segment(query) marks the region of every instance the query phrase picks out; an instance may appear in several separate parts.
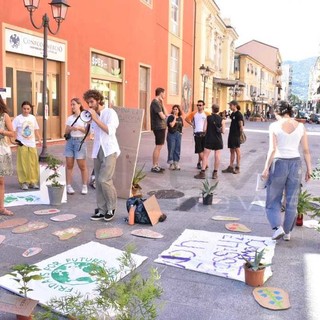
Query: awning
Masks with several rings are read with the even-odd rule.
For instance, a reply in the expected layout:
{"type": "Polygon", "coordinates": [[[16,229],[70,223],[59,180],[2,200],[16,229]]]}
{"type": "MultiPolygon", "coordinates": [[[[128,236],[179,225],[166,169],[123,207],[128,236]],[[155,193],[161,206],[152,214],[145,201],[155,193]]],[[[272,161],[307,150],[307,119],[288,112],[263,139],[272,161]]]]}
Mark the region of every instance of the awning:
{"type": "Polygon", "coordinates": [[[239,87],[244,87],[247,85],[243,82],[238,80],[227,79],[217,78],[213,78],[213,82],[218,83],[216,84],[221,84],[223,86],[231,87],[236,85],[238,82],[239,87]]]}

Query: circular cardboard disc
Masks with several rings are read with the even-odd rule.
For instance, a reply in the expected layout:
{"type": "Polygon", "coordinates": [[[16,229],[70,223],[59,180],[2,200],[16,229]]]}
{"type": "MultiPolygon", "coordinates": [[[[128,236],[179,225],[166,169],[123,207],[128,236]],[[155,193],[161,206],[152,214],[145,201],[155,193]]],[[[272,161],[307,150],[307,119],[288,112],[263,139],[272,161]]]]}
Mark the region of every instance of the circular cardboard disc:
{"type": "Polygon", "coordinates": [[[0,244],[4,241],[6,237],[4,235],[0,235],[0,244]]]}
{"type": "Polygon", "coordinates": [[[237,221],[241,219],[239,218],[227,216],[215,215],[217,216],[213,216],[212,219],[218,221],[237,221]]]}
{"type": "Polygon", "coordinates": [[[42,250],[41,248],[37,247],[31,247],[33,248],[28,248],[27,250],[23,252],[22,256],[25,257],[30,257],[35,255],[41,252],[42,250]]]}
{"type": "Polygon", "coordinates": [[[51,209],[45,209],[34,211],[34,214],[39,215],[47,215],[57,213],[61,211],[59,209],[55,209],[53,208],[51,209]]]}
{"type": "Polygon", "coordinates": [[[29,222],[26,224],[16,227],[13,230],[12,228],[12,233],[17,234],[25,233],[33,231],[42,229],[48,227],[48,224],[44,222],[39,221],[35,221],[33,222],[29,222]]]}
{"type": "Polygon", "coordinates": [[[253,295],[255,299],[262,307],[273,310],[282,310],[287,309],[291,307],[288,293],[282,289],[274,287],[258,287],[260,288],[255,288],[253,291],[253,295]]]}
{"type": "Polygon", "coordinates": [[[147,229],[136,229],[131,232],[132,235],[140,237],[149,238],[158,239],[163,238],[163,235],[157,232],[147,229]]]}
{"type": "Polygon", "coordinates": [[[246,226],[242,224],[238,223],[230,223],[225,225],[226,229],[232,231],[237,232],[241,232],[246,233],[251,232],[251,229],[250,229],[246,226]]]}
{"type": "Polygon", "coordinates": [[[60,240],[67,240],[73,237],[74,237],[82,231],[81,229],[77,228],[70,227],[72,228],[70,228],[65,229],[56,231],[51,234],[58,236],[60,240]]]}
{"type": "Polygon", "coordinates": [[[75,218],[77,216],[73,214],[62,214],[60,215],[54,216],[50,218],[50,220],[58,222],[61,222],[71,220],[75,218]]]}
{"type": "Polygon", "coordinates": [[[99,239],[107,239],[112,238],[119,237],[123,235],[123,230],[119,228],[103,228],[105,229],[100,229],[96,230],[96,238],[99,239]]]}
{"type": "Polygon", "coordinates": [[[23,218],[12,218],[14,219],[9,219],[0,223],[0,229],[9,228],[23,225],[27,223],[28,221],[27,219],[23,218]]]}

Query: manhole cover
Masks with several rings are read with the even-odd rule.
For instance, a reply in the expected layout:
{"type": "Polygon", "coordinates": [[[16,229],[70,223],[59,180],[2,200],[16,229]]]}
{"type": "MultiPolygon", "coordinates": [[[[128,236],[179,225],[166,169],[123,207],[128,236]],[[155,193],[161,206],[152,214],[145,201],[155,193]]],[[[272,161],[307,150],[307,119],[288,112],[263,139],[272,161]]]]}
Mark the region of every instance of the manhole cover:
{"type": "Polygon", "coordinates": [[[175,199],[180,198],[184,196],[184,193],[174,190],[160,190],[156,191],[152,191],[148,192],[148,195],[152,196],[153,194],[158,199],[175,199]]]}

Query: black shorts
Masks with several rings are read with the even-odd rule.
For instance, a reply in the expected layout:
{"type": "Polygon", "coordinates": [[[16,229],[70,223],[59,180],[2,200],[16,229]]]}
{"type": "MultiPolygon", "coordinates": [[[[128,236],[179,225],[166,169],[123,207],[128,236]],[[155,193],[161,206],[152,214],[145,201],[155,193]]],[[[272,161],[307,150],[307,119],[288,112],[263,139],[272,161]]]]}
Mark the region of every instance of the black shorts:
{"type": "Polygon", "coordinates": [[[158,145],[164,145],[165,139],[165,135],[166,129],[160,129],[156,130],[153,130],[153,131],[155,138],[155,144],[158,145]]]}
{"type": "Polygon", "coordinates": [[[195,153],[200,153],[204,151],[205,139],[205,135],[204,133],[198,134],[200,133],[196,133],[194,134],[195,148],[195,153]]]}
{"type": "Polygon", "coordinates": [[[228,140],[228,148],[233,149],[240,148],[240,136],[236,135],[230,135],[229,133],[228,140]]]}

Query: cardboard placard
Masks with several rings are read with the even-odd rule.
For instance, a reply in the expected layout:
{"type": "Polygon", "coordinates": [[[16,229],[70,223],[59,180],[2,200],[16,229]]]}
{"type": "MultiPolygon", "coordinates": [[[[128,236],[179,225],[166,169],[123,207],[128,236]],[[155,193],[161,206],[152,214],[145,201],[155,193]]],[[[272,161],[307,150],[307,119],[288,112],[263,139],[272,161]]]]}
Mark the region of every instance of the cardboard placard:
{"type": "Polygon", "coordinates": [[[289,296],[287,292],[280,288],[272,287],[261,287],[259,288],[255,288],[253,291],[253,295],[256,301],[263,307],[272,310],[282,310],[287,309],[291,307],[289,299],[289,296]]]}
{"type": "Polygon", "coordinates": [[[30,316],[33,310],[36,306],[38,302],[37,300],[33,300],[28,298],[25,298],[10,294],[4,293],[6,292],[1,291],[0,294],[0,311],[24,316],[30,316]]]}
{"type": "Polygon", "coordinates": [[[146,210],[152,225],[154,225],[159,222],[159,219],[162,214],[159,204],[155,196],[155,195],[152,196],[143,202],[145,209],[146,210]]]}

